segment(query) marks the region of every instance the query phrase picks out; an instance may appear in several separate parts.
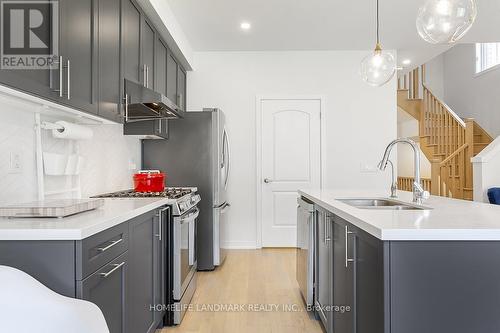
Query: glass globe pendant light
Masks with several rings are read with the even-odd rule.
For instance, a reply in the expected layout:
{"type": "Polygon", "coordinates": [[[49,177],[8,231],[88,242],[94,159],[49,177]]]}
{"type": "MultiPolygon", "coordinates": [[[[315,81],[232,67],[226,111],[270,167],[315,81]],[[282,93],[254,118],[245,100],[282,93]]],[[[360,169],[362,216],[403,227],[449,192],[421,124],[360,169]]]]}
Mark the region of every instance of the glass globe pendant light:
{"type": "Polygon", "coordinates": [[[455,42],[464,36],[471,27],[477,15],[477,9],[475,0],[427,0],[423,6],[419,10],[416,21],[417,30],[420,36],[426,41],[433,44],[449,44],[455,42]]]}
{"type": "Polygon", "coordinates": [[[394,56],[389,52],[383,51],[380,43],[379,28],[379,1],[377,0],[376,3],[377,10],[376,11],[376,45],[374,51],[363,59],[361,63],[360,73],[364,81],[373,86],[381,86],[390,81],[396,71],[396,61],[394,56]]]}

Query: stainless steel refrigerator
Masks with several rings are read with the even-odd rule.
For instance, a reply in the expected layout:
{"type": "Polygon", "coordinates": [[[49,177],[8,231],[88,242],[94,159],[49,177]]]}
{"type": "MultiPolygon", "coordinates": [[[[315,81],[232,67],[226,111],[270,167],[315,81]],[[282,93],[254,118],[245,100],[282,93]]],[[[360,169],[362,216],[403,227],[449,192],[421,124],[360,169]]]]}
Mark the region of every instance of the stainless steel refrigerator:
{"type": "Polygon", "coordinates": [[[205,109],[201,112],[186,112],[184,118],[169,121],[169,140],[142,140],[142,169],[158,169],[166,173],[167,177],[166,182],[168,186],[196,186],[202,199],[199,204],[200,212],[198,220],[197,248],[198,270],[212,270],[223,263],[225,256],[225,252],[221,245],[221,230],[225,228],[227,216],[226,212],[230,206],[226,192],[229,180],[230,164],[229,138],[225,126],[225,115],[220,109],[205,109]]]}

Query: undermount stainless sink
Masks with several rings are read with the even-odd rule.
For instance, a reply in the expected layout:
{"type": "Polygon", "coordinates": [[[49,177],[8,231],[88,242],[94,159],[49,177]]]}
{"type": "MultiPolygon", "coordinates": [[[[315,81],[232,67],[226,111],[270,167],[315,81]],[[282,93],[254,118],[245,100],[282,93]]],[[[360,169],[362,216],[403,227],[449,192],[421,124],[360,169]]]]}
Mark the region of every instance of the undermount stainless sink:
{"type": "Polygon", "coordinates": [[[413,205],[402,202],[395,200],[388,199],[368,198],[352,198],[348,199],[336,199],[344,203],[357,208],[364,209],[392,210],[426,210],[431,209],[426,207],[413,205]]]}

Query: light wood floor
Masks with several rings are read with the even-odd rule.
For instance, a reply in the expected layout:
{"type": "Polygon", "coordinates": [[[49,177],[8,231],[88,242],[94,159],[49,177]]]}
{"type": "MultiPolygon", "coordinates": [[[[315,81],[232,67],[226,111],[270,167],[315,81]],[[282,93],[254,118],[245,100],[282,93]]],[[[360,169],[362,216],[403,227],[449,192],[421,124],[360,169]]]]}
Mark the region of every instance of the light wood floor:
{"type": "Polygon", "coordinates": [[[305,311],[303,303],[295,277],[295,251],[291,249],[265,249],[261,250],[236,250],[230,251],[223,266],[212,272],[198,272],[198,287],[192,301],[193,306],[201,310],[207,309],[207,304],[237,304],[248,309],[249,304],[263,306],[270,304],[279,304],[280,311],[246,311],[230,312],[193,311],[186,314],[181,325],[173,328],[168,327],[157,331],[157,333],[168,333],[206,332],[217,333],[267,333],[322,332],[320,324],[305,311]],[[283,305],[293,305],[298,311],[284,311],[283,305]]]}

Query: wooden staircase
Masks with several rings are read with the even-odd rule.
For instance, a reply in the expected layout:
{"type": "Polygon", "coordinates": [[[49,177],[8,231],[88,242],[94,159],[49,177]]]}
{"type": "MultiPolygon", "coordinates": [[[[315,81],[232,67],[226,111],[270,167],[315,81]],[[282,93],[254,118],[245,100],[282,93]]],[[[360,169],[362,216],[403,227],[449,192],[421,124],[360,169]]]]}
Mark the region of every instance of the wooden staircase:
{"type": "Polygon", "coordinates": [[[493,138],[472,119],[462,119],[432,93],[422,80],[425,76],[425,64],[399,77],[398,82],[397,105],[403,110],[419,121],[419,140],[421,149],[431,163],[431,179],[430,184],[431,194],[467,200],[473,200],[473,174],[471,159],[493,141],[493,138]]]}

